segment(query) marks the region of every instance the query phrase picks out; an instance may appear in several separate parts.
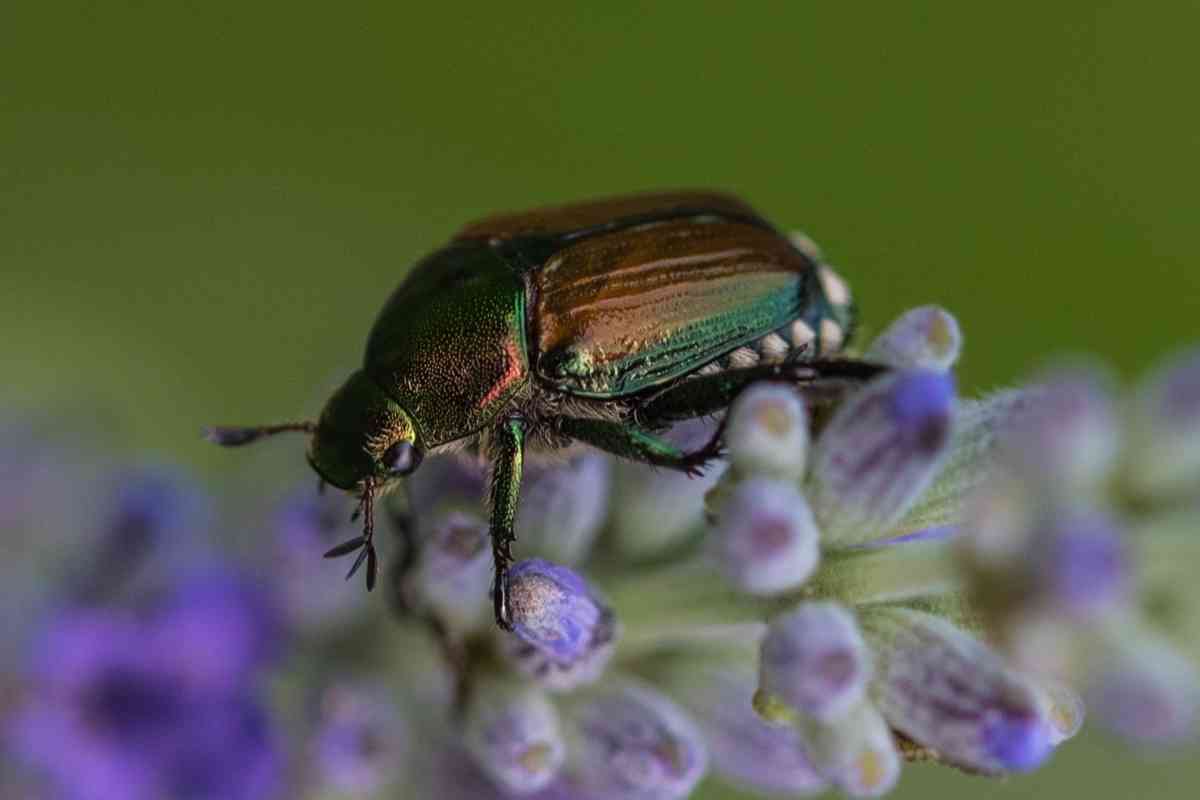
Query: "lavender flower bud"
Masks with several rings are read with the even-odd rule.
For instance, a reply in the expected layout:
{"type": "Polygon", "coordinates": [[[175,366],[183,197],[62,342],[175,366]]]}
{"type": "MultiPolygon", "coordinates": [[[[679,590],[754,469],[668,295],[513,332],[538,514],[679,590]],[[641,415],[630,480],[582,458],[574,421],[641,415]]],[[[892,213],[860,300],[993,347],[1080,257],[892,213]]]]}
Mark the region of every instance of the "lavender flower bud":
{"type": "MultiPolygon", "coordinates": [[[[623,555],[634,560],[656,557],[703,528],[705,493],[715,486],[723,471],[723,462],[714,463],[697,479],[680,472],[654,468],[619,460],[614,466],[613,496],[620,499],[611,506],[608,532],[615,547],[623,555]]],[[[712,419],[695,419],[678,424],[665,434],[664,438],[681,448],[689,451],[701,447],[711,440],[718,426],[712,419]]]]}
{"type": "Polygon", "coordinates": [[[572,785],[586,797],[619,797],[631,800],[674,800],[687,797],[706,772],[707,757],[701,733],[687,715],[664,696],[648,688],[627,685],[597,693],[571,712],[576,744],[569,776],[572,785]]]}
{"type": "Polygon", "coordinates": [[[1019,417],[1014,420],[1005,440],[1005,460],[1014,473],[1045,491],[1061,497],[1092,492],[1113,467],[1120,441],[1106,376],[1094,369],[1077,368],[1054,373],[1039,387],[1030,390],[1028,401],[1019,417]]]}
{"type": "Polygon", "coordinates": [[[420,559],[412,577],[414,594],[419,602],[451,630],[458,633],[475,631],[488,624],[490,606],[485,587],[489,584],[493,567],[488,526],[484,520],[473,514],[451,511],[432,520],[431,530],[420,551],[420,559]]]}
{"type": "Polygon", "coordinates": [[[569,569],[540,559],[528,559],[513,566],[509,572],[509,618],[513,626],[513,635],[503,637],[505,650],[521,670],[549,689],[567,690],[596,679],[601,674],[615,646],[616,624],[611,611],[593,593],[582,577],[569,569]]]}
{"type": "Polygon", "coordinates": [[[870,704],[863,704],[862,709],[857,716],[858,735],[856,747],[849,751],[850,755],[849,762],[832,777],[839,787],[851,797],[878,797],[888,793],[895,787],[902,769],[902,762],[891,731],[881,715],[870,704]]]}
{"type": "Polygon", "coordinates": [[[329,687],[323,692],[320,703],[318,728],[312,741],[312,759],[322,782],[337,791],[358,795],[371,795],[400,776],[398,765],[403,755],[405,732],[389,693],[379,687],[341,685],[329,687]]]}
{"type": "MultiPolygon", "coordinates": [[[[885,793],[893,787],[899,776],[901,763],[888,725],[873,704],[863,699],[835,720],[823,721],[805,717],[793,717],[791,723],[802,739],[805,751],[820,774],[853,797],[874,797],[885,793]]],[[[771,704],[761,691],[755,694],[755,707],[761,715],[771,704]]]]}
{"type": "Polygon", "coordinates": [[[1094,616],[1119,607],[1130,595],[1131,569],[1122,531],[1109,516],[1096,511],[1075,511],[1060,515],[1051,521],[1049,530],[1040,532],[1040,553],[1033,554],[1042,595],[1052,609],[1079,617],[1094,616]]]}
{"type": "Polygon", "coordinates": [[[1132,452],[1126,478],[1135,490],[1155,498],[1190,492],[1194,495],[1195,487],[1200,480],[1200,350],[1191,350],[1169,361],[1146,380],[1135,398],[1134,409],[1132,452]]]}
{"type": "Polygon", "coordinates": [[[956,318],[945,310],[936,306],[925,306],[909,310],[891,324],[872,343],[864,356],[866,360],[904,369],[920,368],[941,371],[949,370],[958,360],[962,344],[962,335],[956,318]]]}
{"type": "Polygon", "coordinates": [[[733,585],[751,594],[768,595],[787,591],[801,585],[811,575],[819,560],[818,532],[805,499],[793,485],[767,479],[755,478],[734,485],[728,496],[723,499],[710,535],[710,550],[719,569],[733,585]]]}
{"type": "Polygon", "coordinates": [[[564,463],[526,463],[516,527],[520,534],[519,546],[522,552],[539,556],[559,563],[576,564],[586,556],[605,519],[610,491],[612,461],[600,453],[584,452],[564,463]]]}
{"type": "Polygon", "coordinates": [[[838,547],[857,545],[885,536],[936,476],[948,449],[955,396],[951,376],[920,369],[877,378],[842,404],[814,446],[810,498],[825,543],[838,547]]]}
{"type": "Polygon", "coordinates": [[[532,686],[492,679],[482,681],[472,687],[472,696],[466,711],[464,738],[466,747],[482,770],[501,788],[515,795],[529,794],[545,788],[559,771],[565,759],[565,744],[559,729],[558,717],[554,707],[545,694],[532,686]]]}
{"type": "Polygon", "coordinates": [[[772,620],[760,649],[760,691],[780,703],[816,720],[829,721],[845,715],[862,701],[871,672],[870,657],[852,613],[834,603],[808,602],[772,620]]]}
{"type": "Polygon", "coordinates": [[[724,437],[732,465],[741,474],[766,476],[784,480],[797,480],[803,475],[809,440],[809,417],[803,402],[792,388],[776,384],[764,383],[750,387],[737,398],[730,410],[724,437]]]}
{"type": "Polygon", "coordinates": [[[977,640],[945,620],[923,612],[897,608],[880,608],[862,612],[863,630],[879,662],[874,695],[890,725],[922,745],[936,750],[945,761],[972,770],[989,773],[1029,771],[1047,759],[1061,733],[1044,715],[1046,709],[1033,683],[1008,669],[998,656],[977,640]]]}
{"type": "Polygon", "coordinates": [[[1166,642],[1154,635],[1134,630],[1115,631],[1114,643],[1105,654],[1098,670],[1091,676],[1086,696],[1094,718],[1110,730],[1130,741],[1157,747],[1176,745],[1193,739],[1200,730],[1200,673],[1195,665],[1166,642]]]}
{"type": "MultiPolygon", "coordinates": [[[[790,796],[816,794],[826,790],[828,783],[817,771],[807,755],[805,746],[794,726],[769,724],[754,712],[752,704],[756,679],[751,671],[718,671],[714,670],[697,679],[689,680],[680,690],[685,702],[704,732],[713,768],[723,777],[748,790],[790,796]]],[[[696,673],[689,665],[687,671],[689,678],[696,673]]]]}

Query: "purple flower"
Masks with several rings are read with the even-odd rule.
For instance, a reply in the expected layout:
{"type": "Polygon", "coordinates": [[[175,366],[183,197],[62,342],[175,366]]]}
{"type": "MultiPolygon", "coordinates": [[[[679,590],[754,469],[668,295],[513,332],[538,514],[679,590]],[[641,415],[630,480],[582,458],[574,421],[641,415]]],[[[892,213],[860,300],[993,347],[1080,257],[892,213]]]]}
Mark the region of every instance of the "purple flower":
{"type": "Polygon", "coordinates": [[[1096,719],[1108,729],[1129,741],[1147,746],[1173,746],[1194,741],[1200,725],[1200,669],[1159,637],[1142,632],[1125,630],[1119,643],[1106,653],[1105,661],[1094,668],[1086,694],[1088,705],[1096,719]]]}
{"type": "Polygon", "coordinates": [[[752,386],[742,393],[731,407],[724,436],[734,469],[744,473],[790,480],[798,479],[803,474],[809,443],[809,414],[794,388],[765,383],[752,386]]]}
{"type": "Polygon", "coordinates": [[[307,483],[304,488],[294,491],[280,503],[272,519],[274,540],[270,549],[271,559],[266,568],[278,587],[281,595],[280,605],[292,624],[305,628],[316,629],[344,622],[366,605],[366,598],[358,582],[335,580],[344,570],[321,557],[333,546],[354,537],[360,532],[358,523],[350,521],[346,498],[339,493],[316,494],[307,483]]]}
{"type": "Polygon", "coordinates": [[[152,625],[146,632],[147,644],[162,653],[177,679],[184,680],[198,690],[209,692],[234,692],[279,654],[283,641],[280,613],[262,584],[241,573],[219,565],[194,570],[178,578],[173,589],[153,611],[152,625]]]}
{"type": "Polygon", "coordinates": [[[200,534],[207,517],[207,501],[196,486],[175,470],[166,468],[139,467],[122,470],[113,478],[104,482],[103,493],[93,501],[102,508],[89,523],[89,541],[76,543],[88,547],[88,554],[69,579],[70,591],[77,602],[93,603],[138,591],[142,583],[155,584],[164,573],[197,558],[204,558],[207,545],[200,534]]]}
{"type": "Polygon", "coordinates": [[[1051,521],[1051,529],[1039,532],[1043,541],[1035,568],[1042,590],[1054,608],[1079,616],[1093,615],[1116,609],[1129,599],[1132,571],[1123,532],[1108,515],[1094,511],[1076,512],[1061,515],[1051,521]]]}
{"type": "Polygon", "coordinates": [[[500,787],[514,794],[527,795],[547,787],[559,772],[565,759],[566,743],[560,731],[558,715],[549,698],[537,688],[504,680],[484,679],[472,687],[472,696],[467,708],[464,735],[465,745],[480,767],[500,787]]]}
{"type": "Polygon", "coordinates": [[[896,608],[881,608],[863,612],[863,628],[879,663],[874,698],[892,727],[928,747],[935,749],[946,761],[980,772],[1026,771],[1036,768],[1050,755],[1057,737],[1054,724],[1046,716],[1046,707],[1035,684],[1007,667],[1000,657],[978,641],[941,618],[922,612],[896,608]]]}
{"type": "Polygon", "coordinates": [[[318,727],[311,745],[311,755],[321,781],[337,791],[360,795],[374,793],[400,776],[405,736],[404,728],[390,693],[378,687],[354,685],[336,685],[325,688],[320,699],[318,727]]]}
{"type": "Polygon", "coordinates": [[[772,620],[761,646],[760,661],[760,690],[773,699],[805,715],[821,721],[831,721],[846,714],[862,701],[871,672],[870,656],[852,614],[841,606],[825,602],[807,602],[772,620]]]}
{"type": "Polygon", "coordinates": [[[756,683],[752,672],[721,671],[708,676],[701,682],[691,681],[686,694],[686,702],[700,724],[704,733],[714,771],[745,789],[780,795],[807,795],[821,793],[829,784],[818,772],[807,755],[805,744],[793,726],[769,724],[753,711],[752,703],[756,683]]]}
{"type": "Polygon", "coordinates": [[[686,714],[665,697],[650,689],[630,685],[598,693],[573,710],[571,716],[576,730],[577,750],[572,755],[568,778],[571,785],[588,796],[626,798],[630,800],[672,800],[687,797],[706,771],[707,757],[700,731],[686,714]]]}
{"type": "Polygon", "coordinates": [[[161,620],[138,618],[118,611],[80,610],[65,612],[47,625],[34,648],[28,683],[5,733],[9,748],[66,796],[82,800],[136,800],[174,797],[199,800],[267,797],[278,781],[278,747],[263,712],[242,687],[215,686],[194,680],[194,675],[181,670],[180,653],[161,646],[161,620]]]}
{"type": "Polygon", "coordinates": [[[956,319],[945,310],[935,306],[924,306],[907,311],[874,340],[864,356],[868,360],[903,369],[921,368],[942,371],[948,370],[957,361],[962,345],[962,334],[956,319]]]}
{"type": "Polygon", "coordinates": [[[793,485],[765,478],[755,478],[736,484],[719,503],[710,537],[710,549],[717,567],[733,585],[748,593],[764,595],[781,593],[800,586],[811,575],[819,560],[818,532],[805,499],[793,485]]]}
{"type": "MultiPolygon", "coordinates": [[[[617,501],[611,504],[608,530],[605,536],[621,554],[635,561],[661,556],[700,530],[704,520],[704,495],[716,485],[725,467],[724,462],[717,462],[709,466],[701,477],[694,478],[677,471],[654,468],[619,459],[614,465],[613,494],[617,501]]],[[[692,419],[674,426],[663,437],[684,450],[693,450],[708,443],[717,430],[717,423],[711,419],[692,419]]]]}
{"type": "Polygon", "coordinates": [[[458,635],[478,630],[492,623],[487,591],[493,568],[488,523],[476,513],[457,511],[437,512],[428,522],[428,531],[421,546],[415,570],[410,577],[416,602],[439,620],[444,627],[458,635]]]}
{"type": "Polygon", "coordinates": [[[1003,448],[1006,461],[1012,468],[1041,485],[1041,489],[1061,497],[1071,497],[1074,493],[1091,491],[1113,467],[1119,445],[1115,413],[1108,387],[1107,374],[1091,368],[1076,368],[1069,371],[1056,372],[1029,391],[1026,402],[1010,422],[1003,448]]]}
{"type": "Polygon", "coordinates": [[[813,453],[811,502],[825,543],[831,546],[852,546],[884,535],[933,481],[948,450],[955,400],[953,380],[945,373],[915,370],[883,376],[873,381],[843,404],[816,442],[813,453]]]}
{"type": "Polygon", "coordinates": [[[1144,496],[1165,499],[1185,499],[1195,496],[1195,488],[1200,479],[1200,350],[1192,349],[1169,360],[1155,371],[1144,383],[1134,400],[1130,461],[1127,477],[1135,489],[1144,496]]]}
{"type": "Polygon", "coordinates": [[[508,650],[521,669],[532,675],[549,688],[566,689],[596,679],[611,654],[616,636],[615,622],[609,609],[600,602],[582,577],[569,569],[540,559],[529,559],[514,565],[509,572],[509,615],[514,635],[506,637],[508,650]]]}
{"type": "Polygon", "coordinates": [[[516,525],[516,530],[520,532],[518,547],[522,553],[539,556],[559,563],[576,564],[587,555],[605,519],[610,492],[612,462],[609,458],[598,453],[584,452],[564,462],[540,462],[530,461],[526,464],[516,525]]]}

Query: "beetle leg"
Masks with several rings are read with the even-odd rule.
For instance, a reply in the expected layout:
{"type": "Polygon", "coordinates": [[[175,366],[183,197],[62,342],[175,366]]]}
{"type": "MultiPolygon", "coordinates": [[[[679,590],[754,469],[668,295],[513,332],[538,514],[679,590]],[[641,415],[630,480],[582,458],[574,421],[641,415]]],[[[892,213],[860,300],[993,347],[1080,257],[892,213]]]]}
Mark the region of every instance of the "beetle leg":
{"type": "Polygon", "coordinates": [[[660,437],[634,426],[625,423],[610,421],[567,417],[557,420],[558,431],[568,437],[585,443],[614,455],[641,463],[683,471],[693,475],[700,474],[705,464],[720,455],[719,436],[698,450],[687,452],[660,437]]]}
{"type": "Polygon", "coordinates": [[[508,618],[508,597],[507,570],[512,560],[511,546],[515,538],[514,526],[520,492],[526,424],[522,417],[509,417],[501,423],[491,444],[492,471],[489,492],[491,509],[490,528],[494,565],[494,581],[492,590],[496,622],[503,630],[512,630],[508,618]]]}
{"type": "Polygon", "coordinates": [[[797,385],[809,399],[824,401],[838,397],[849,388],[862,383],[886,371],[886,367],[868,362],[852,360],[828,360],[822,361],[776,363],[722,371],[715,374],[689,377],[648,396],[637,408],[638,419],[648,426],[660,427],[682,420],[713,414],[726,409],[743,389],[757,381],[780,381],[797,385]]]}

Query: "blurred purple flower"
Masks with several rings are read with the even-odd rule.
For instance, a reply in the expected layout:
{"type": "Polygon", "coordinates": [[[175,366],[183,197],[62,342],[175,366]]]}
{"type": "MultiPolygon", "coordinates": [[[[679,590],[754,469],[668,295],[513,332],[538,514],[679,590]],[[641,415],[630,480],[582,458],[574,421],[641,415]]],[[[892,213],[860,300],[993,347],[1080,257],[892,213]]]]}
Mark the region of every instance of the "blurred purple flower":
{"type": "Polygon", "coordinates": [[[405,737],[404,725],[391,695],[380,687],[344,684],[327,687],[321,695],[318,726],[311,747],[311,754],[322,783],[337,791],[358,795],[372,794],[400,775],[405,737]]]}
{"type": "Polygon", "coordinates": [[[5,728],[5,744],[27,765],[54,785],[62,796],[84,800],[137,800],[166,797],[190,800],[260,798],[269,796],[279,779],[280,759],[273,731],[250,689],[272,639],[262,626],[244,585],[226,575],[213,572],[189,579],[160,606],[135,615],[129,611],[79,608],[64,610],[46,623],[36,640],[16,709],[5,728]]]}
{"type": "Polygon", "coordinates": [[[314,631],[343,621],[366,605],[366,597],[357,583],[351,581],[331,580],[331,576],[340,575],[344,570],[322,557],[331,547],[359,534],[359,524],[350,521],[346,497],[331,491],[318,496],[307,483],[304,488],[296,490],[281,502],[272,520],[274,538],[269,569],[281,595],[280,604],[290,623],[314,631]]]}

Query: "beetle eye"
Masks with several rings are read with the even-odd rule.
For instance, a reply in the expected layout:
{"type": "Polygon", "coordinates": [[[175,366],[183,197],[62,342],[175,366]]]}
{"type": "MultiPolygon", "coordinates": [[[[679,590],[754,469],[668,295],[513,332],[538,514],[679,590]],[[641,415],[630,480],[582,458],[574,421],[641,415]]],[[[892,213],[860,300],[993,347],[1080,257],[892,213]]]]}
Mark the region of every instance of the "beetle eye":
{"type": "Polygon", "coordinates": [[[421,452],[415,448],[411,442],[405,441],[399,441],[390,446],[383,454],[381,461],[384,467],[391,473],[397,475],[406,475],[415,470],[420,463],[422,458],[421,452]]]}

